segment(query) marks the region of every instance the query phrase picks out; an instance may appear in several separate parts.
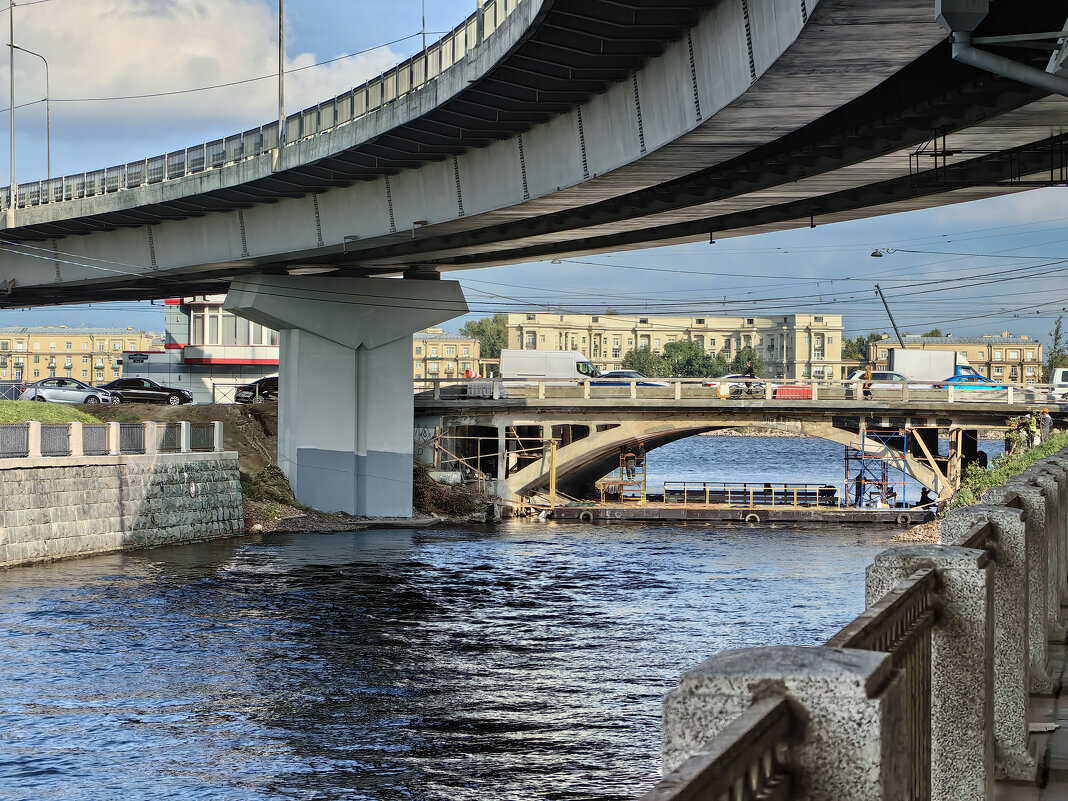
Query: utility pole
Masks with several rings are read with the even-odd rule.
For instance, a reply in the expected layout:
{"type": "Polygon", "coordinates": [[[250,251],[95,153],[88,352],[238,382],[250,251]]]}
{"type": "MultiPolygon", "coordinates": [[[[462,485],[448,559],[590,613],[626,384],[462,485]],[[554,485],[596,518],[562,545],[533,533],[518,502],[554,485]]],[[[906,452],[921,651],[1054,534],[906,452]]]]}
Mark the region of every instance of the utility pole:
{"type": "Polygon", "coordinates": [[[10,198],[10,204],[7,223],[9,227],[13,227],[15,222],[15,210],[17,206],[17,186],[15,178],[15,95],[13,15],[16,3],[12,0],[9,6],[9,106],[10,136],[10,166],[9,170],[10,198]]]}
{"type": "Polygon", "coordinates": [[[886,300],[878,284],[875,284],[875,290],[879,296],[887,313],[894,331],[898,339],[899,344],[901,348],[906,348],[902,337],[890,310],[886,300]]]}
{"type": "Polygon", "coordinates": [[[275,169],[281,168],[281,158],[286,136],[285,125],[284,96],[284,9],[283,0],[278,0],[278,119],[277,142],[277,153],[275,161],[275,169]]]}

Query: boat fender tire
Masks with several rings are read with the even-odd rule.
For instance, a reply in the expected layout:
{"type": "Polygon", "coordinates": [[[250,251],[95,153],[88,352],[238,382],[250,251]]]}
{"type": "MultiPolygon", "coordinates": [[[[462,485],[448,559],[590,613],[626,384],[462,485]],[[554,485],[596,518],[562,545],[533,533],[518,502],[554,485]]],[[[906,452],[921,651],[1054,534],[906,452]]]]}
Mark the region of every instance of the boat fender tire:
{"type": "Polygon", "coordinates": [[[592,512],[587,510],[588,511],[582,511],[579,516],[579,520],[585,523],[589,523],[593,522],[594,517],[592,512]]]}
{"type": "Polygon", "coordinates": [[[747,523],[758,523],[762,521],[759,514],[754,513],[750,513],[745,516],[744,521],[747,523]]]}
{"type": "Polygon", "coordinates": [[[896,521],[898,525],[905,526],[911,524],[911,518],[909,514],[905,513],[902,513],[897,516],[896,521]]]}

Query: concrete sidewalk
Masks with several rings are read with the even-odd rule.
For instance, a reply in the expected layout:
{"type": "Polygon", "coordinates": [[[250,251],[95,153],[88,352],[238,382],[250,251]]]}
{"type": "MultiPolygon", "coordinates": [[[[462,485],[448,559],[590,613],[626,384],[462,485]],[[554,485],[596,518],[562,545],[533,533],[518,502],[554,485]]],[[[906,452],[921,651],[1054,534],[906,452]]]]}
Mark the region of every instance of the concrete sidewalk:
{"type": "MultiPolygon", "coordinates": [[[[1055,694],[1051,696],[1032,695],[1030,701],[1030,748],[1039,764],[1038,784],[1008,781],[998,781],[995,786],[995,801],[1068,801],[1068,688],[1063,687],[1065,663],[1068,659],[1068,643],[1050,643],[1050,670],[1055,680],[1055,694]]],[[[1068,607],[1062,607],[1062,616],[1068,612],[1068,607]]]]}

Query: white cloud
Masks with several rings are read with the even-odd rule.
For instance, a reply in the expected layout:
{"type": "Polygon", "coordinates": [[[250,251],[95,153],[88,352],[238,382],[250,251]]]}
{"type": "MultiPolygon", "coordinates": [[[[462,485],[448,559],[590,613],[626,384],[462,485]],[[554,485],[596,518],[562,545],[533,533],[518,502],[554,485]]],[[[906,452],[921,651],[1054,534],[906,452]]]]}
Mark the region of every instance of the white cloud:
{"type": "MultiPolygon", "coordinates": [[[[277,74],[277,22],[275,5],[261,0],[53,0],[43,4],[15,8],[15,42],[49,59],[52,97],[57,99],[126,96],[187,89],[277,74]]],[[[53,136],[84,141],[110,137],[118,142],[139,134],[162,144],[147,148],[154,153],[177,145],[167,138],[178,133],[192,142],[234,133],[277,118],[277,83],[274,77],[229,88],[131,101],[53,103],[53,136]]],[[[401,61],[401,56],[386,47],[369,53],[286,76],[286,111],[291,113],[345,91],[401,61]]],[[[45,96],[42,64],[31,56],[16,53],[17,104],[45,96]]],[[[286,69],[306,66],[341,54],[289,53],[286,69]]],[[[148,154],[134,152],[111,155],[111,163],[148,154]]],[[[18,112],[28,121],[41,114],[37,107],[18,112]]],[[[0,62],[0,86],[7,85],[7,61],[0,62]]]]}

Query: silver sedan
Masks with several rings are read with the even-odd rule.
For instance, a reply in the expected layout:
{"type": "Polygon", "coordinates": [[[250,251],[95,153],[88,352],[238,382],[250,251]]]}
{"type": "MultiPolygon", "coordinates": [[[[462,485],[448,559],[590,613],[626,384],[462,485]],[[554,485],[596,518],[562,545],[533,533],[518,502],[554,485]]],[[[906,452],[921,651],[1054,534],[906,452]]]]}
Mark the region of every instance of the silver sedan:
{"type": "Polygon", "coordinates": [[[114,403],[118,399],[106,390],[90,386],[72,378],[52,377],[35,382],[26,386],[20,396],[19,400],[45,401],[49,402],[75,404],[85,404],[114,403]]]}

